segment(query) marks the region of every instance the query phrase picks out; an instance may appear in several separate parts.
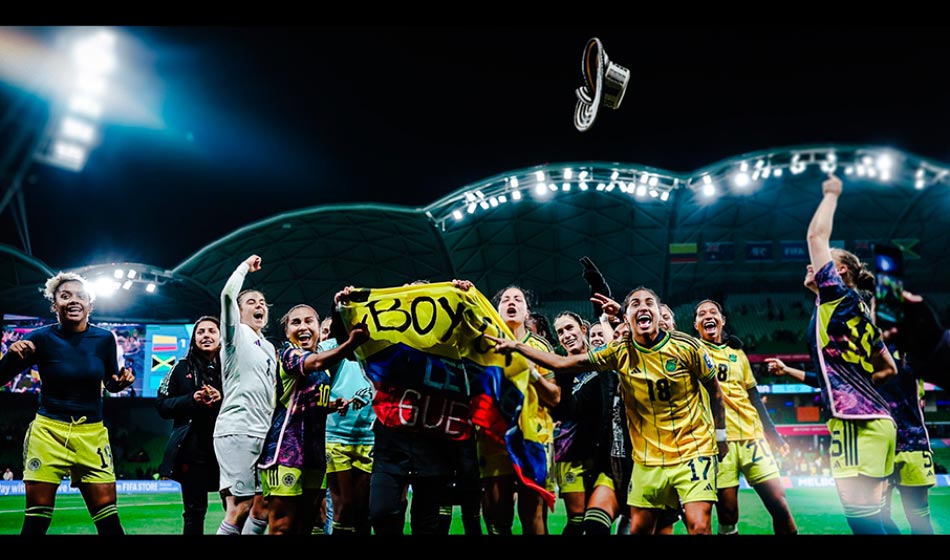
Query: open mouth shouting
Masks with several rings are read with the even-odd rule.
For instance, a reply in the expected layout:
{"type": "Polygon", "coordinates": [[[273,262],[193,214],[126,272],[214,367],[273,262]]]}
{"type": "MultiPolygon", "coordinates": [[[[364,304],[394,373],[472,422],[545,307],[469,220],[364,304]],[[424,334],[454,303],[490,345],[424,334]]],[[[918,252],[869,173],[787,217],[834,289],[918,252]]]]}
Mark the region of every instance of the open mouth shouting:
{"type": "Polygon", "coordinates": [[[79,303],[71,303],[64,308],[65,313],[64,314],[66,318],[70,320],[75,321],[81,320],[85,313],[85,309],[83,305],[79,303]]]}
{"type": "Polygon", "coordinates": [[[298,345],[305,349],[309,349],[313,347],[316,339],[315,334],[310,328],[304,328],[299,331],[295,333],[298,345]]]}
{"type": "Polygon", "coordinates": [[[707,335],[713,336],[717,334],[719,326],[718,322],[714,319],[710,318],[703,321],[702,323],[702,327],[704,331],[707,335]]]}
{"type": "Polygon", "coordinates": [[[635,319],[637,328],[643,331],[649,331],[653,326],[654,322],[654,318],[652,314],[648,311],[643,311],[637,312],[635,319]]]}

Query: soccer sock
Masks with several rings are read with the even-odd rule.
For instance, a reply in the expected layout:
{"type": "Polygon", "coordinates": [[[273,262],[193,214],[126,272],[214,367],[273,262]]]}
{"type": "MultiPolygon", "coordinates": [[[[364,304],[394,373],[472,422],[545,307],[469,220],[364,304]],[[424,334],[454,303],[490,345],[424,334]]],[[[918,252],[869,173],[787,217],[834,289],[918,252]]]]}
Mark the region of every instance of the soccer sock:
{"type": "Polygon", "coordinates": [[[124,531],[120,523],[116,504],[113,503],[105,506],[100,509],[91,516],[97,529],[98,534],[103,535],[123,535],[124,531]]]}
{"type": "Polygon", "coordinates": [[[312,527],[311,534],[312,535],[325,535],[327,534],[323,525],[317,524],[316,524],[312,527]]]}
{"type": "Polygon", "coordinates": [[[51,522],[53,514],[53,506],[35,506],[26,508],[24,520],[20,535],[46,535],[51,522]]]}
{"type": "MultiPolygon", "coordinates": [[[[264,520],[258,519],[249,514],[244,524],[241,534],[264,535],[269,521],[265,519],[264,520]]],[[[324,528],[320,527],[321,531],[324,528]]]]}
{"type": "Polygon", "coordinates": [[[843,505],[844,514],[853,534],[876,534],[881,535],[886,534],[883,525],[880,505],[843,505]]]}
{"type": "Polygon", "coordinates": [[[725,525],[720,523],[718,526],[718,534],[723,535],[735,535],[739,534],[737,527],[737,525],[733,524],[729,525],[725,525]]]}
{"type": "Polygon", "coordinates": [[[332,534],[351,535],[355,535],[357,531],[356,527],[351,525],[344,525],[339,522],[334,520],[332,524],[332,534]]]}
{"type": "Polygon", "coordinates": [[[584,534],[584,528],[585,514],[575,514],[568,516],[567,522],[561,534],[569,536],[584,534]]]}
{"type": "Polygon", "coordinates": [[[230,523],[225,520],[222,520],[216,533],[218,535],[237,535],[242,534],[237,526],[230,523]]]}
{"type": "Polygon", "coordinates": [[[901,533],[899,528],[896,524],[891,515],[887,513],[882,512],[882,524],[884,528],[885,533],[889,535],[900,535],[901,533]]]}
{"type": "Polygon", "coordinates": [[[591,508],[586,511],[582,521],[582,530],[580,534],[589,535],[609,535],[611,530],[612,523],[612,519],[608,512],[599,508],[591,508]]]}
{"type": "Polygon", "coordinates": [[[926,506],[921,508],[905,509],[906,516],[908,520],[911,530],[911,534],[934,534],[934,529],[931,520],[930,507],[926,506]]]}

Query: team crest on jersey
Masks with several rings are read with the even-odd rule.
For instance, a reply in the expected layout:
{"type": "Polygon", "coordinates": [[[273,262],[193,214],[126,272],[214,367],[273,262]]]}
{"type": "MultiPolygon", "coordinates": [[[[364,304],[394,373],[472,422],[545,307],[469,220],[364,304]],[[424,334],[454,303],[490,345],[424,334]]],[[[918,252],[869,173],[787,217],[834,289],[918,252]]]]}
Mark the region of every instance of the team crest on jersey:
{"type": "Polygon", "coordinates": [[[39,458],[33,457],[28,460],[26,466],[27,470],[34,471],[38,470],[41,467],[42,463],[39,458]]]}
{"type": "Polygon", "coordinates": [[[729,356],[729,360],[734,363],[737,362],[737,355],[733,354],[730,354],[729,356]]]}
{"type": "Polygon", "coordinates": [[[285,473],[281,480],[281,484],[286,487],[292,487],[296,480],[296,475],[293,473],[285,473]]]}
{"type": "Polygon", "coordinates": [[[677,361],[673,358],[669,358],[665,364],[665,368],[668,372],[672,372],[676,370],[677,366],[677,361]]]}

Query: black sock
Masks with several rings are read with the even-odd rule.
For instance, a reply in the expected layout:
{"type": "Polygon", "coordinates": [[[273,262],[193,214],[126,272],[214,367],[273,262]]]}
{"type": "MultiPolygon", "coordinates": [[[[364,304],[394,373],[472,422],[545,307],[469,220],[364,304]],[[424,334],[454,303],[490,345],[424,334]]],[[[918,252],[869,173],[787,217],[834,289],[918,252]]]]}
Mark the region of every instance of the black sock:
{"type": "Polygon", "coordinates": [[[53,506],[35,506],[26,508],[24,520],[20,535],[45,535],[51,523],[53,512],[53,506]]]}
{"type": "Polygon", "coordinates": [[[586,511],[583,520],[583,535],[610,535],[613,520],[606,510],[598,508],[591,508],[586,511]]]}
{"type": "Polygon", "coordinates": [[[116,504],[112,503],[103,507],[96,512],[92,514],[92,518],[97,529],[98,535],[123,535],[124,531],[120,523],[116,504]]]}

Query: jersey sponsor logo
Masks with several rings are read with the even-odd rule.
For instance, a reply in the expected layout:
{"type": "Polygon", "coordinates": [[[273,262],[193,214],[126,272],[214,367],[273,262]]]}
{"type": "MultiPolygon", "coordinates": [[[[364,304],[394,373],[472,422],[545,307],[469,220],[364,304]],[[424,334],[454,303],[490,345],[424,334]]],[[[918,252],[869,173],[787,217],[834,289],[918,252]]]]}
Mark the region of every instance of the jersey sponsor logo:
{"type": "MultiPolygon", "coordinates": [[[[669,372],[671,372],[675,371],[677,367],[677,363],[676,359],[672,358],[671,358],[669,359],[668,359],[665,365],[665,369],[669,372]]],[[[711,363],[710,366],[712,365],[711,363]]]]}

